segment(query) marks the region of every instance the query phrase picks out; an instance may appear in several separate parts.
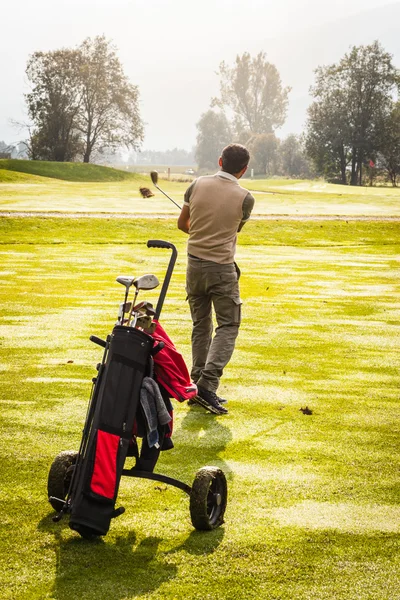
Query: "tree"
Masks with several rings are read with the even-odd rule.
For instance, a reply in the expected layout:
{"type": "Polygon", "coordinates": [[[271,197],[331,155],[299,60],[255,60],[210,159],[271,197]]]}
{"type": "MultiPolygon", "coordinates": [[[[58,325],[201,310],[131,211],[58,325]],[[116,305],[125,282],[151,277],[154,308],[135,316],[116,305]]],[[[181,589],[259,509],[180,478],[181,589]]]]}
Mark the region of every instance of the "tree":
{"type": "Polygon", "coordinates": [[[139,144],[143,139],[143,125],[140,117],[138,104],[139,94],[137,86],[132,85],[126,77],[113,45],[102,36],[94,39],[87,38],[79,48],[80,59],[79,80],[79,86],[82,91],[82,103],[77,128],[82,134],[84,146],[84,162],[89,162],[91,153],[95,147],[102,147],[113,148],[123,145],[138,150],[139,144]]]}
{"type": "Polygon", "coordinates": [[[347,168],[351,159],[351,149],[349,125],[346,116],[346,96],[341,90],[333,90],[329,85],[323,88],[324,93],[320,93],[318,99],[308,109],[308,119],[306,139],[305,143],[308,156],[313,160],[317,172],[329,179],[339,179],[342,184],[347,184],[347,168]]]}
{"type": "Polygon", "coordinates": [[[242,130],[248,130],[254,134],[270,133],[281,126],[285,120],[287,111],[289,88],[283,88],[278,70],[275,66],[267,61],[265,53],[261,52],[253,59],[247,51],[241,56],[237,55],[235,64],[232,68],[222,61],[219,68],[220,84],[220,98],[212,100],[212,106],[218,106],[223,109],[228,108],[233,111],[236,133],[240,134],[242,130]]]}
{"type": "Polygon", "coordinates": [[[28,78],[32,85],[32,91],[25,95],[29,117],[36,126],[30,132],[29,152],[32,158],[36,159],[60,161],[69,161],[74,159],[80,148],[79,136],[76,130],[76,122],[82,99],[82,94],[77,82],[77,69],[78,51],[63,49],[52,52],[36,52],[29,58],[26,71],[28,78]]]}
{"type": "Polygon", "coordinates": [[[320,171],[340,173],[342,183],[346,182],[347,165],[351,164],[350,183],[356,185],[362,183],[362,167],[368,157],[376,151],[379,145],[380,129],[391,109],[399,81],[398,71],[393,67],[391,55],[383,50],[377,41],[367,46],[353,47],[350,52],[343,57],[339,63],[325,67],[319,67],[316,71],[316,83],[310,90],[315,99],[308,111],[307,149],[320,171]]]}
{"type": "Polygon", "coordinates": [[[382,138],[380,146],[379,159],[380,166],[386,170],[393,187],[397,187],[397,181],[400,174],[400,102],[397,102],[388,118],[382,131],[382,138]]]}
{"type": "Polygon", "coordinates": [[[210,170],[217,168],[218,164],[218,160],[221,154],[222,149],[231,142],[231,130],[226,116],[222,113],[218,113],[212,110],[209,110],[202,114],[199,121],[196,126],[198,130],[197,139],[197,143],[195,151],[195,156],[199,169],[206,169],[210,170]]]}
{"type": "Polygon", "coordinates": [[[278,142],[276,136],[272,133],[265,133],[253,136],[249,141],[247,145],[251,156],[250,169],[254,167],[256,174],[269,175],[273,175],[276,170],[278,142]]]}
{"type": "Polygon", "coordinates": [[[362,165],[368,157],[379,146],[380,126],[391,111],[393,100],[393,96],[398,84],[398,73],[392,63],[392,56],[384,51],[377,41],[369,46],[353,47],[349,55],[345,55],[342,61],[342,68],[341,75],[342,83],[347,89],[350,130],[350,138],[352,149],[351,174],[351,185],[362,184],[362,165]]]}
{"type": "Polygon", "coordinates": [[[138,88],[130,83],[123,72],[122,66],[116,54],[114,46],[102,36],[93,39],[87,38],[77,49],[64,49],[46,53],[36,52],[29,59],[26,72],[32,87],[31,93],[25,95],[29,114],[33,124],[30,133],[30,153],[32,158],[62,161],[74,160],[78,154],[82,152],[84,162],[89,162],[94,149],[101,152],[106,147],[108,152],[122,145],[136,149],[143,138],[143,125],[139,114],[138,99],[139,95],[138,88]]]}
{"type": "Polygon", "coordinates": [[[280,143],[279,148],[280,167],[284,175],[291,177],[309,177],[311,173],[309,162],[306,155],[303,138],[294,134],[290,134],[280,143]]]}

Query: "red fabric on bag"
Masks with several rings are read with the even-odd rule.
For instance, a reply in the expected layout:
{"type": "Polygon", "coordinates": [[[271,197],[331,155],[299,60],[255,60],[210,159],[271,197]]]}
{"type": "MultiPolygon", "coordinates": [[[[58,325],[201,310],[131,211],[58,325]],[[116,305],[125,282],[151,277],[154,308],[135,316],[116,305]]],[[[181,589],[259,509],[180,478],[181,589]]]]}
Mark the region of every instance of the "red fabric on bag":
{"type": "Polygon", "coordinates": [[[91,491],[99,495],[110,499],[114,499],[116,484],[116,474],[117,456],[120,437],[114,434],[107,433],[98,429],[97,436],[96,449],[94,467],[91,482],[91,491]]]}
{"type": "Polygon", "coordinates": [[[156,346],[160,341],[164,342],[164,348],[155,354],[154,359],[154,368],[157,379],[171,396],[181,402],[197,395],[197,386],[192,382],[185,362],[182,355],[178,352],[175,346],[159,322],[157,323],[155,331],[152,335],[156,346]]]}

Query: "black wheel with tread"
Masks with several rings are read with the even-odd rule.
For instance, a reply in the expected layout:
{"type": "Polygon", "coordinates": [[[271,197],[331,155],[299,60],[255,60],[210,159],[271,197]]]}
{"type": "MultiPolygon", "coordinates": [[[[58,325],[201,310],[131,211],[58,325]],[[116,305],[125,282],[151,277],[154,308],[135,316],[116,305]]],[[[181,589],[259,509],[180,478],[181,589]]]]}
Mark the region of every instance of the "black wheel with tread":
{"type": "Polygon", "coordinates": [[[225,511],[227,502],[227,484],[225,475],[222,470],[217,467],[207,466],[200,469],[196,474],[190,495],[190,510],[191,520],[194,527],[199,530],[211,530],[216,528],[223,524],[225,511]]]}
{"type": "Polygon", "coordinates": [[[63,500],[66,498],[69,488],[74,466],[77,460],[78,452],[74,451],[63,451],[57,455],[52,464],[49,471],[47,488],[49,501],[54,509],[58,511],[60,510],[60,503],[50,500],[50,496],[56,498],[63,500]]]}

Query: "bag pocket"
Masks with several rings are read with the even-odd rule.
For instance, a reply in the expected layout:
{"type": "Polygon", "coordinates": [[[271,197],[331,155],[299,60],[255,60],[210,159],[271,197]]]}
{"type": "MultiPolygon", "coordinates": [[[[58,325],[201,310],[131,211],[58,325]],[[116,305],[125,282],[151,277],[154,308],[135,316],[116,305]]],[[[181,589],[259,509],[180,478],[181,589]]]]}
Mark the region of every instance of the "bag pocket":
{"type": "Polygon", "coordinates": [[[97,499],[113,502],[117,494],[119,481],[118,466],[118,459],[124,440],[118,435],[98,429],[96,439],[96,445],[93,460],[93,467],[90,479],[89,488],[89,494],[97,499]]]}

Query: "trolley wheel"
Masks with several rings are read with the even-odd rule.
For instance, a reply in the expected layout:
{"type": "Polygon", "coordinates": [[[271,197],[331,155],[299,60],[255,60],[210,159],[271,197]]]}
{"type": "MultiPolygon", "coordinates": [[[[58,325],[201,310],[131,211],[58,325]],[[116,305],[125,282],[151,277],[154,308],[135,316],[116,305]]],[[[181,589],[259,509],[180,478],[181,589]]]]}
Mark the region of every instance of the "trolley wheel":
{"type": "Polygon", "coordinates": [[[56,498],[63,500],[66,498],[69,488],[74,467],[76,463],[79,452],[67,450],[62,452],[57,455],[52,464],[49,471],[47,488],[49,501],[55,510],[60,510],[60,503],[50,500],[50,496],[56,498]]]}
{"type": "Polygon", "coordinates": [[[190,495],[190,510],[191,520],[194,527],[199,530],[212,530],[222,525],[227,502],[227,485],[226,478],[222,470],[216,467],[211,466],[207,466],[200,469],[196,474],[190,495]]]}

